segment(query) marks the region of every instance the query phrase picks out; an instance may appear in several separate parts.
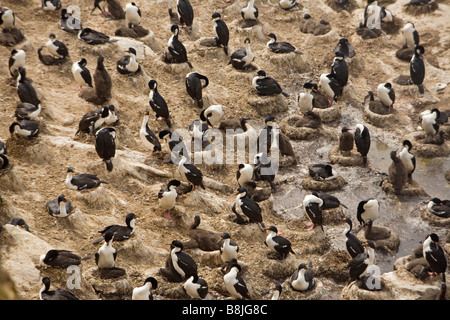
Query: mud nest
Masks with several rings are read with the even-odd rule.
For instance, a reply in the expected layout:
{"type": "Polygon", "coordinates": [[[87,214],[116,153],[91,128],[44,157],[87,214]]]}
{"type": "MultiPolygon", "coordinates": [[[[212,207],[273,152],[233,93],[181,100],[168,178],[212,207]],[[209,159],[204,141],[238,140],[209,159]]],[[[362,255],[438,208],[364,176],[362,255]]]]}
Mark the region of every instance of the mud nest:
{"type": "Polygon", "coordinates": [[[330,123],[335,121],[341,118],[341,109],[339,105],[335,103],[333,105],[327,108],[314,108],[314,113],[318,114],[320,117],[323,123],[330,123]]]}
{"type": "Polygon", "coordinates": [[[409,139],[413,143],[416,156],[425,158],[446,157],[450,154],[450,148],[449,143],[450,142],[446,141],[441,145],[423,143],[425,137],[423,133],[421,133],[405,139],[409,139]]]}
{"type": "Polygon", "coordinates": [[[316,180],[311,177],[308,172],[303,178],[302,183],[303,188],[310,190],[317,191],[322,191],[322,192],[338,190],[342,188],[346,183],[345,179],[342,176],[338,175],[335,177],[331,179],[325,180],[316,180]]]}
{"type": "Polygon", "coordinates": [[[431,13],[437,10],[439,6],[437,2],[435,0],[434,2],[423,5],[415,5],[410,3],[406,4],[405,3],[404,11],[410,15],[419,16],[423,14],[431,13]]]}
{"type": "Polygon", "coordinates": [[[351,150],[348,156],[342,154],[338,146],[337,145],[332,147],[331,148],[328,155],[331,163],[334,164],[339,164],[343,166],[358,166],[363,165],[363,159],[360,154],[355,151],[357,150],[351,150]]]}
{"type": "Polygon", "coordinates": [[[365,121],[366,121],[376,126],[380,127],[384,127],[391,126],[392,124],[397,122],[397,115],[394,109],[392,109],[392,112],[388,114],[379,114],[370,110],[369,106],[367,104],[364,109],[363,117],[365,121]]]}
{"type": "Polygon", "coordinates": [[[340,12],[344,10],[349,12],[350,13],[354,10],[359,8],[359,7],[355,0],[350,0],[345,4],[338,4],[333,0],[326,0],[326,4],[332,9],[337,12],[340,12]]]}
{"type": "Polygon", "coordinates": [[[286,280],[282,285],[283,293],[282,291],[281,297],[282,299],[291,300],[320,300],[325,293],[325,288],[322,282],[315,277],[315,286],[311,289],[304,292],[296,291],[292,288],[290,283],[290,279],[286,280]]]}
{"type": "Polygon", "coordinates": [[[383,181],[381,186],[383,191],[388,194],[395,194],[403,196],[428,196],[426,192],[422,189],[418,183],[414,181],[410,184],[406,183],[405,185],[400,192],[401,193],[396,193],[392,185],[388,180],[388,179],[383,180],[383,181]]]}
{"type": "Polygon", "coordinates": [[[298,140],[309,140],[317,137],[321,134],[319,129],[306,127],[298,127],[294,124],[303,117],[300,115],[291,115],[284,118],[280,121],[280,130],[287,136],[291,139],[298,140]]]}
{"type": "Polygon", "coordinates": [[[287,74],[290,74],[294,72],[307,72],[307,65],[303,59],[303,55],[292,52],[283,54],[272,54],[267,51],[267,55],[262,56],[268,59],[272,65],[276,68],[277,72],[283,72],[287,74]]]}
{"type": "Polygon", "coordinates": [[[376,229],[384,229],[384,232],[389,233],[389,236],[385,238],[374,238],[369,236],[367,239],[365,236],[365,232],[364,228],[359,231],[357,235],[357,238],[362,241],[371,240],[375,244],[375,248],[383,250],[389,253],[398,249],[400,244],[400,240],[398,232],[388,227],[384,226],[374,226],[372,227],[376,232],[376,229]]]}
{"type": "Polygon", "coordinates": [[[343,219],[345,216],[343,209],[340,205],[339,207],[327,209],[322,211],[323,215],[323,221],[324,225],[338,225],[343,224],[343,219]]]}
{"type": "Polygon", "coordinates": [[[450,226],[450,218],[440,217],[430,212],[428,208],[424,208],[426,209],[422,210],[420,215],[423,220],[427,222],[431,225],[441,227],[449,228],[450,226]]]}
{"type": "Polygon", "coordinates": [[[250,96],[247,102],[259,115],[264,116],[279,114],[288,111],[288,106],[287,99],[281,95],[269,96],[260,96],[254,95],[250,96]]]}

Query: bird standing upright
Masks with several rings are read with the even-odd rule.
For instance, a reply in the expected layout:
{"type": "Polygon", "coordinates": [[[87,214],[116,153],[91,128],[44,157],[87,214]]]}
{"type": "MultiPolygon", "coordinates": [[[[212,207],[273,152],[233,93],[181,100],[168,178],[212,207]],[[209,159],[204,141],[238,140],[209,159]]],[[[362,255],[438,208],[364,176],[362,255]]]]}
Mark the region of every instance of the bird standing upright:
{"type": "Polygon", "coordinates": [[[228,54],[229,30],[226,24],[222,19],[220,13],[216,12],[212,14],[212,19],[214,23],[214,28],[213,28],[215,35],[215,39],[218,47],[219,46],[223,46],[224,52],[227,56],[228,54]]]}
{"type": "Polygon", "coordinates": [[[106,127],[97,131],[95,135],[95,148],[98,155],[105,163],[108,171],[112,171],[113,167],[112,158],[116,157],[115,156],[116,150],[115,138],[116,140],[116,130],[110,127],[106,127]]]}
{"type": "Polygon", "coordinates": [[[424,47],[420,45],[415,47],[414,55],[413,55],[411,60],[410,63],[410,80],[412,84],[417,85],[420,94],[424,94],[423,79],[424,81],[425,75],[425,65],[422,56],[425,52],[424,47]]]}

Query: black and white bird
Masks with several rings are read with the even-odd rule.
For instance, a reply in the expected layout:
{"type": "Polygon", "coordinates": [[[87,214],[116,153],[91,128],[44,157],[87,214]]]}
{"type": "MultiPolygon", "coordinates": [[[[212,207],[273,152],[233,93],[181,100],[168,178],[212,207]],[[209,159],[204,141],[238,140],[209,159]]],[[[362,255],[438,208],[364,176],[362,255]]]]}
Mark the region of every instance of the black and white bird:
{"type": "Polygon", "coordinates": [[[444,252],[442,248],[439,244],[439,236],[435,233],[430,233],[427,237],[423,243],[423,255],[428,263],[430,267],[431,271],[437,274],[442,274],[442,283],[443,289],[441,293],[440,299],[445,301],[446,289],[446,278],[445,274],[447,270],[447,259],[444,252]]]}
{"type": "Polygon", "coordinates": [[[18,49],[12,49],[10,57],[8,62],[8,66],[10,73],[13,78],[17,78],[18,68],[20,67],[25,68],[26,60],[26,53],[24,50],[18,49]]]}
{"type": "Polygon", "coordinates": [[[177,189],[181,184],[180,180],[172,179],[174,180],[170,180],[166,186],[160,189],[158,193],[158,198],[159,208],[164,211],[164,216],[169,219],[173,219],[172,218],[170,214],[171,209],[173,209],[175,205],[177,197],[178,196],[177,189]]]}
{"type": "Polygon", "coordinates": [[[441,113],[439,109],[435,108],[434,108],[429,111],[425,111],[420,114],[421,118],[421,124],[422,128],[427,136],[432,136],[436,135],[439,131],[440,124],[439,121],[440,115],[441,113]]]}
{"type": "Polygon", "coordinates": [[[22,103],[29,103],[36,106],[40,103],[36,90],[33,85],[31,81],[26,75],[26,69],[22,67],[19,67],[18,69],[16,89],[17,89],[17,93],[19,98],[22,103]]]}
{"type": "Polygon", "coordinates": [[[65,59],[68,55],[69,57],[69,52],[67,46],[61,41],[57,40],[55,34],[51,33],[49,36],[49,40],[46,43],[46,47],[51,55],[52,55],[60,59],[65,59]]]}
{"type": "Polygon", "coordinates": [[[314,96],[312,92],[315,88],[313,83],[309,82],[305,82],[307,83],[304,83],[303,87],[305,90],[299,94],[298,101],[298,105],[300,112],[305,113],[309,111],[312,111],[314,104],[314,96]]]}
{"type": "Polygon", "coordinates": [[[72,64],[72,73],[75,80],[79,86],[80,86],[78,90],[81,90],[83,86],[88,87],[93,87],[92,80],[92,76],[89,70],[86,66],[87,65],[87,61],[84,57],[82,59],[72,64]]]}
{"type": "Polygon", "coordinates": [[[146,148],[151,150],[150,154],[151,156],[154,152],[161,151],[161,146],[160,142],[158,138],[153,131],[149,128],[148,124],[149,118],[149,111],[145,109],[143,119],[139,133],[139,134],[141,141],[146,148]]]}
{"type": "Polygon", "coordinates": [[[244,187],[245,184],[253,179],[253,175],[254,169],[252,165],[248,164],[239,164],[238,169],[236,172],[236,179],[239,186],[240,187],[244,187]]]}
{"type": "Polygon", "coordinates": [[[361,154],[363,160],[363,164],[367,164],[367,156],[370,149],[371,143],[371,138],[370,133],[368,128],[362,124],[358,123],[360,124],[357,124],[354,132],[354,140],[357,151],[361,154]]]}
{"type": "Polygon", "coordinates": [[[326,164],[318,163],[317,164],[313,164],[308,167],[308,171],[310,176],[311,177],[315,180],[328,180],[331,178],[335,177],[335,172],[334,174],[333,168],[330,164],[326,164]]]}
{"type": "Polygon", "coordinates": [[[279,3],[280,7],[285,10],[289,10],[293,8],[298,6],[297,0],[280,0],[279,3]]]}
{"type": "Polygon", "coordinates": [[[111,159],[115,157],[116,149],[116,145],[115,141],[116,137],[116,130],[110,127],[106,127],[97,131],[95,135],[95,149],[97,153],[101,160],[105,162],[108,171],[113,171],[113,164],[111,159]]]}
{"type": "Polygon", "coordinates": [[[290,96],[283,90],[279,84],[276,79],[267,76],[264,70],[257,71],[257,75],[253,78],[252,82],[252,86],[256,89],[258,95],[263,96],[271,96],[281,94],[286,97],[290,96]]]}
{"type": "Polygon", "coordinates": [[[175,132],[171,132],[171,131],[166,129],[159,132],[158,137],[166,143],[164,143],[165,151],[171,155],[171,158],[174,163],[178,163],[178,162],[181,158],[179,155],[180,151],[187,155],[187,148],[182,139],[182,137],[175,132]]]}
{"type": "Polygon", "coordinates": [[[6,143],[0,140],[0,154],[6,155],[7,153],[7,147],[6,143]]]}
{"type": "Polygon", "coordinates": [[[138,287],[135,287],[132,292],[132,300],[153,300],[153,295],[152,290],[153,290],[157,289],[158,285],[158,280],[153,277],[149,277],[147,278],[146,278],[143,285],[138,287]]]}
{"type": "Polygon", "coordinates": [[[262,211],[258,203],[251,199],[247,195],[247,191],[244,187],[239,187],[236,192],[237,194],[235,202],[232,207],[232,210],[235,214],[237,218],[237,222],[241,224],[250,223],[258,223],[263,231],[265,228],[262,215],[262,211]],[[244,220],[243,214],[249,220],[244,220]]]}
{"type": "Polygon", "coordinates": [[[174,271],[178,274],[181,279],[184,280],[188,279],[192,276],[197,274],[197,264],[191,256],[186,253],[182,251],[184,247],[181,241],[177,240],[173,240],[170,246],[171,251],[170,253],[170,257],[174,271]]]}
{"type": "Polygon", "coordinates": [[[362,243],[355,235],[351,233],[353,225],[352,220],[347,217],[343,219],[347,224],[345,229],[344,231],[344,235],[346,238],[345,244],[347,252],[349,253],[352,258],[355,258],[358,254],[363,253],[364,253],[364,247],[362,243]]]}
{"type": "Polygon", "coordinates": [[[206,76],[201,74],[197,72],[191,72],[186,75],[185,82],[186,90],[189,95],[196,103],[199,108],[203,108],[203,89],[209,85],[209,80],[206,76]]]}
{"type": "Polygon", "coordinates": [[[362,277],[367,273],[367,269],[375,263],[375,245],[372,241],[368,240],[369,241],[362,242],[367,251],[359,254],[348,263],[346,267],[349,268],[350,282],[356,280],[360,279],[362,277]]]}
{"type": "Polygon", "coordinates": [[[10,125],[9,130],[11,135],[15,135],[19,137],[30,138],[28,139],[37,137],[40,131],[39,130],[39,122],[35,120],[23,120],[19,122],[14,122],[10,125]]]}
{"type": "Polygon", "coordinates": [[[347,63],[344,58],[345,54],[340,51],[338,51],[334,53],[335,56],[333,62],[331,66],[331,73],[335,74],[336,78],[337,81],[341,88],[344,88],[347,84],[348,82],[349,72],[347,63]]]}
{"type": "Polygon", "coordinates": [[[28,225],[23,218],[17,217],[12,217],[6,224],[14,225],[15,226],[19,227],[25,230],[25,231],[29,231],[29,227],[28,225]]]}
{"type": "Polygon", "coordinates": [[[49,267],[62,268],[66,268],[72,265],[80,265],[82,260],[80,256],[68,250],[64,250],[50,249],[47,253],[40,256],[40,265],[49,267]]]}
{"type": "Polygon", "coordinates": [[[40,290],[39,295],[40,300],[79,300],[75,295],[68,291],[64,289],[62,289],[50,290],[50,286],[51,282],[49,277],[45,277],[41,279],[44,286],[44,287],[40,290]]]}
{"type": "Polygon", "coordinates": [[[117,251],[112,245],[114,238],[113,232],[106,232],[104,236],[104,243],[98,250],[95,254],[95,262],[99,269],[110,269],[115,267],[115,263],[117,256],[117,251]]]}
{"type": "Polygon", "coordinates": [[[212,14],[212,19],[214,23],[213,31],[214,31],[215,36],[215,40],[218,47],[222,46],[224,50],[224,53],[228,56],[229,31],[229,30],[226,24],[222,19],[220,13],[216,12],[212,14]]]}
{"type": "Polygon", "coordinates": [[[14,11],[6,7],[5,7],[0,10],[0,26],[4,29],[6,29],[11,28],[15,26],[15,15],[14,11]]]}
{"type": "Polygon", "coordinates": [[[420,37],[418,32],[415,28],[415,25],[411,22],[409,22],[405,24],[406,25],[402,28],[402,32],[405,40],[404,47],[412,48],[416,48],[420,43],[420,37]]]}
{"type": "Polygon", "coordinates": [[[379,29],[382,27],[380,26],[381,20],[381,6],[378,5],[378,1],[376,0],[367,0],[367,3],[364,10],[364,27],[367,27],[371,29],[379,29]]]}
{"type": "Polygon", "coordinates": [[[16,119],[21,120],[36,120],[37,118],[40,114],[42,110],[42,106],[39,100],[37,101],[38,105],[36,106],[30,103],[24,102],[18,102],[16,106],[15,113],[15,115],[16,119]]]}
{"type": "Polygon", "coordinates": [[[339,96],[341,96],[343,91],[337,80],[336,76],[333,72],[328,74],[321,74],[319,81],[320,84],[325,93],[328,97],[328,107],[332,106],[333,101],[337,102],[339,96]]]}
{"type": "Polygon", "coordinates": [[[239,49],[233,52],[230,57],[230,62],[234,68],[239,69],[237,70],[242,70],[251,65],[251,64],[255,58],[255,57],[251,49],[250,43],[250,39],[248,37],[244,39],[244,48],[239,49]]]}
{"type": "Polygon", "coordinates": [[[290,285],[295,291],[299,291],[303,292],[314,288],[315,284],[314,272],[312,268],[312,261],[307,263],[300,263],[296,271],[295,270],[290,279],[290,285]]]}
{"type": "Polygon", "coordinates": [[[194,18],[194,11],[192,6],[189,0],[177,0],[177,12],[179,20],[181,25],[187,27],[192,27],[194,18]]]}
{"type": "Polygon", "coordinates": [[[83,173],[75,175],[75,170],[72,166],[67,169],[67,173],[65,181],[66,186],[70,189],[75,190],[82,190],[93,189],[98,187],[102,184],[108,183],[107,182],[99,179],[96,175],[83,173]]]}
{"type": "Polygon", "coordinates": [[[6,155],[0,152],[0,170],[2,170],[8,168],[9,164],[9,160],[6,156],[6,155]]]}
{"type": "Polygon", "coordinates": [[[171,29],[172,35],[169,39],[168,44],[168,50],[171,56],[173,61],[176,63],[187,63],[190,68],[194,68],[193,67],[190,61],[188,60],[187,53],[186,49],[183,43],[179,40],[178,35],[179,37],[179,26],[175,24],[171,26],[171,29]]]}
{"type": "Polygon", "coordinates": [[[333,53],[339,52],[343,53],[344,60],[345,59],[350,59],[354,57],[355,55],[355,51],[353,47],[349,42],[347,38],[341,38],[334,48],[333,51],[333,53]]]}
{"type": "Polygon", "coordinates": [[[433,197],[427,204],[427,209],[433,214],[439,217],[445,218],[449,218],[450,216],[450,200],[442,200],[436,197],[433,197]]]}
{"type": "Polygon", "coordinates": [[[166,102],[163,96],[159,93],[158,88],[158,84],[156,80],[152,79],[148,82],[148,86],[150,90],[149,95],[149,103],[152,109],[155,113],[155,119],[158,120],[165,119],[167,125],[170,129],[171,125],[169,110],[166,102]]]}
{"type": "Polygon", "coordinates": [[[62,194],[57,197],[57,198],[47,202],[46,205],[46,209],[48,213],[52,216],[61,218],[66,217],[71,213],[73,209],[71,201],[63,194],[62,194]]]}
{"type": "Polygon", "coordinates": [[[208,123],[206,122],[202,122],[202,121],[198,119],[194,119],[196,120],[192,121],[188,128],[190,134],[193,139],[199,139],[203,138],[203,136],[207,131],[209,127],[208,123]]]}
{"type": "Polygon", "coordinates": [[[140,25],[141,19],[141,12],[139,7],[133,2],[129,3],[127,3],[125,7],[125,18],[128,28],[132,28],[140,25]]]}
{"type": "Polygon", "coordinates": [[[361,226],[365,224],[367,220],[370,220],[375,221],[379,216],[379,201],[373,198],[363,200],[358,203],[357,210],[357,219],[361,226]]]}
{"type": "Polygon", "coordinates": [[[411,142],[408,140],[404,140],[402,143],[402,149],[399,153],[399,157],[400,159],[403,163],[407,171],[408,177],[408,182],[411,183],[413,182],[412,175],[415,170],[416,166],[416,159],[414,155],[410,152],[413,147],[411,142]]]}
{"type": "Polygon", "coordinates": [[[395,101],[395,93],[392,87],[391,83],[387,82],[388,83],[382,83],[378,85],[377,89],[378,97],[383,105],[384,105],[389,108],[389,112],[390,114],[392,108],[395,101]]]}
{"type": "Polygon", "coordinates": [[[218,104],[214,104],[216,105],[212,105],[205,109],[200,112],[200,119],[203,121],[207,122],[209,126],[213,127],[219,124],[224,112],[223,111],[223,106],[218,104]]]}
{"type": "Polygon", "coordinates": [[[279,300],[283,289],[282,290],[282,286],[278,283],[275,283],[272,288],[272,295],[271,300],[279,300]]]}
{"type": "Polygon", "coordinates": [[[322,203],[321,208],[322,210],[326,210],[340,207],[341,206],[345,208],[347,208],[338,198],[330,194],[324,193],[319,193],[313,190],[312,195],[313,195],[323,200],[323,205],[322,203]]]}
{"type": "MultiPolygon", "coordinates": [[[[104,239],[107,233],[110,233],[114,235],[113,241],[124,241],[128,239],[135,233],[136,227],[136,223],[137,215],[134,213],[128,213],[125,218],[125,225],[120,225],[116,224],[110,225],[99,231],[98,232],[103,236],[98,240],[104,239]]],[[[95,243],[98,241],[94,241],[95,243]]]]}
{"type": "Polygon", "coordinates": [[[82,117],[79,122],[78,127],[76,134],[77,135],[82,132],[89,134],[94,135],[97,129],[101,127],[105,123],[105,119],[109,116],[110,111],[108,107],[103,107],[98,109],[90,111],[86,113],[82,117]]]}
{"type": "Polygon", "coordinates": [[[108,114],[106,118],[104,120],[104,124],[109,126],[113,126],[117,124],[119,120],[116,110],[115,106],[112,104],[111,104],[107,107],[108,109],[108,114]]]}
{"type": "Polygon", "coordinates": [[[420,94],[424,93],[423,81],[425,77],[425,65],[423,60],[424,59],[420,56],[423,55],[425,51],[424,47],[419,45],[415,47],[414,55],[413,56],[410,62],[410,80],[412,84],[417,85],[419,90],[420,94]]]}
{"type": "Polygon", "coordinates": [[[183,287],[186,293],[193,299],[195,299],[202,300],[206,298],[208,294],[208,285],[206,281],[198,276],[198,274],[193,275],[187,279],[183,285],[183,287]]]}
{"type": "Polygon", "coordinates": [[[200,169],[199,169],[193,164],[188,161],[187,157],[183,154],[182,153],[180,162],[178,163],[177,170],[180,175],[184,181],[192,185],[193,186],[193,190],[198,186],[203,189],[205,189],[205,187],[203,183],[203,175],[200,169]]]}
{"type": "Polygon", "coordinates": [[[60,9],[61,9],[62,3],[61,5],[61,0],[42,0],[42,6],[43,10],[48,11],[56,11],[60,9]]]}
{"type": "Polygon", "coordinates": [[[221,240],[223,241],[221,246],[219,250],[220,257],[223,263],[225,264],[230,262],[237,261],[239,251],[239,247],[237,243],[231,240],[231,237],[229,233],[225,232],[221,234],[220,239],[221,240]]]}
{"type": "Polygon", "coordinates": [[[307,229],[307,230],[311,230],[317,226],[320,226],[323,232],[323,217],[322,210],[321,208],[323,204],[323,200],[317,196],[312,194],[309,194],[304,197],[303,202],[303,208],[306,215],[311,222],[311,223],[307,229]]]}
{"type": "Polygon", "coordinates": [[[70,12],[68,12],[66,8],[65,8],[61,10],[61,14],[60,18],[59,25],[61,29],[67,32],[74,33],[78,33],[82,28],[82,24],[81,20],[77,17],[75,16],[74,11],[70,12]]]}
{"type": "Polygon", "coordinates": [[[253,24],[257,21],[259,15],[259,11],[257,7],[255,5],[255,0],[249,0],[249,1],[246,7],[242,8],[241,13],[242,18],[247,22],[249,22],[253,24]]]}
{"type": "Polygon", "coordinates": [[[297,54],[303,54],[302,52],[296,49],[296,47],[289,43],[283,41],[277,42],[277,38],[275,34],[273,33],[268,33],[267,36],[271,39],[267,42],[266,46],[271,52],[276,53],[289,53],[293,52],[297,54]]]}
{"type": "Polygon", "coordinates": [[[133,75],[137,73],[141,70],[141,67],[136,58],[137,53],[135,49],[130,47],[126,52],[126,54],[121,57],[117,62],[117,71],[121,74],[133,75]]]}
{"type": "Polygon", "coordinates": [[[269,233],[266,238],[264,243],[271,251],[275,253],[273,257],[274,258],[279,260],[283,260],[287,257],[289,253],[295,254],[295,252],[293,251],[291,242],[286,238],[278,234],[278,229],[274,226],[268,226],[267,229],[269,233]]]}
{"type": "Polygon", "coordinates": [[[107,43],[111,41],[110,37],[103,33],[92,29],[90,28],[83,28],[78,34],[78,38],[84,42],[91,45],[97,45],[107,43]]]}
{"type": "Polygon", "coordinates": [[[241,266],[237,263],[233,263],[227,267],[227,272],[224,276],[224,280],[226,288],[228,292],[233,298],[241,300],[251,299],[247,286],[241,274],[241,266]]]}

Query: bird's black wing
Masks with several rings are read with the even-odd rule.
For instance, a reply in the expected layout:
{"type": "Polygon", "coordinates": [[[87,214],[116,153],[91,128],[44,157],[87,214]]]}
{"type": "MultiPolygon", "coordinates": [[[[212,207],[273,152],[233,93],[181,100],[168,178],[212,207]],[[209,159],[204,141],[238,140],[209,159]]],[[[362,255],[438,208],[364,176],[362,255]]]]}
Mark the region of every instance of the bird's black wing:
{"type": "Polygon", "coordinates": [[[159,140],[155,134],[153,132],[147,125],[146,128],[146,136],[145,134],[146,139],[154,145],[154,149],[156,152],[156,150],[160,151],[161,149],[161,145],[159,140]]]}
{"type": "Polygon", "coordinates": [[[218,20],[217,23],[217,28],[215,29],[217,33],[218,39],[221,42],[219,43],[225,46],[228,45],[229,39],[229,32],[228,28],[223,20],[218,20]]]}
{"type": "Polygon", "coordinates": [[[282,253],[286,253],[290,252],[291,244],[291,242],[287,239],[281,236],[276,236],[272,238],[277,244],[275,247],[276,251],[282,253]]]}
{"type": "Polygon", "coordinates": [[[269,77],[265,77],[265,78],[257,80],[256,84],[257,86],[257,90],[260,91],[265,94],[268,95],[278,94],[282,92],[282,90],[280,86],[277,81],[273,78],[269,77]]]}
{"type": "Polygon", "coordinates": [[[100,133],[96,135],[95,142],[95,148],[97,153],[100,158],[107,160],[115,156],[116,147],[114,138],[113,137],[109,132],[110,131],[101,131],[100,133]]]}

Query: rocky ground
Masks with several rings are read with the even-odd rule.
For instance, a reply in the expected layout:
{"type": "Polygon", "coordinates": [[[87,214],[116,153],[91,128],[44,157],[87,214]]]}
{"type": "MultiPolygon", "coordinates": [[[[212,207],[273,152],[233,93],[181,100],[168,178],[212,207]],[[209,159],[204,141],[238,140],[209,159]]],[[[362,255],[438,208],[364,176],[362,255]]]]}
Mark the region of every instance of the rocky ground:
{"type": "MultiPolygon", "coordinates": [[[[414,239],[408,248],[420,246],[419,240],[406,232],[411,230],[435,230],[441,237],[443,246],[448,225],[423,220],[419,213],[425,198],[400,198],[383,194],[378,184],[385,161],[380,152],[368,158],[372,169],[339,167],[347,184],[338,196],[349,206],[330,218],[325,235],[319,230],[305,231],[301,201],[308,191],[301,185],[308,163],[327,160],[327,154],[344,124],[352,127],[362,120],[372,131],[377,150],[398,148],[404,136],[417,133],[420,112],[433,107],[447,109],[450,96],[448,88],[437,92],[438,85],[450,83],[450,32],[448,3],[440,1],[436,11],[417,15],[406,12],[405,1],[380,1],[394,14],[398,27],[409,21],[416,23],[425,51],[425,95],[419,95],[416,87],[396,85],[395,78],[409,73],[409,64],[396,59],[395,52],[404,44],[400,31],[386,33],[375,39],[362,39],[355,31],[363,15],[363,8],[352,1],[348,10],[333,9],[326,1],[301,1],[297,9],[287,12],[280,9],[276,1],[256,0],[260,13],[259,25],[242,29],[240,11],[247,1],[190,0],[196,12],[192,32],[182,29],[180,39],[185,45],[194,70],[208,76],[210,84],[204,91],[205,105],[220,104],[224,106],[224,118],[249,117],[256,128],[261,128],[266,115],[273,113],[280,119],[298,113],[297,98],[305,81],[318,81],[320,74],[328,72],[333,58],[332,50],[340,38],[347,37],[358,53],[350,65],[350,80],[337,107],[339,117],[323,124],[319,135],[293,142],[298,164],[282,168],[276,180],[277,190],[271,198],[261,203],[265,225],[276,225],[283,235],[291,240],[295,253],[282,262],[267,258],[268,249],[263,244],[266,234],[253,224],[243,226],[234,223],[231,209],[234,199],[236,164],[220,166],[199,165],[205,177],[206,190],[198,190],[179,197],[174,213],[176,220],[166,220],[158,208],[157,193],[175,174],[175,166],[160,152],[150,157],[138,138],[144,109],[149,109],[147,80],[156,78],[161,93],[168,103],[175,129],[185,128],[199,116],[199,110],[186,93],[184,79],[191,70],[187,65],[166,64],[161,60],[170,34],[169,1],[135,1],[142,11],[142,26],[150,31],[149,36],[136,40],[117,38],[118,42],[97,46],[88,45],[58,28],[59,12],[43,12],[38,0],[2,1],[1,5],[15,10],[18,26],[27,38],[15,46],[27,52],[26,71],[42,99],[41,132],[38,138],[27,141],[10,136],[8,129],[14,118],[14,112],[18,97],[6,65],[12,46],[0,46],[0,55],[3,62],[0,66],[0,140],[7,143],[10,168],[0,173],[0,221],[4,225],[0,237],[0,261],[8,279],[13,282],[19,299],[38,300],[42,277],[50,276],[53,288],[67,286],[67,271],[38,266],[40,255],[53,248],[70,250],[86,258],[81,264],[82,288],[72,290],[80,299],[130,299],[132,288],[141,285],[146,277],[153,276],[160,282],[155,294],[156,299],[188,299],[180,283],[171,283],[159,274],[169,253],[169,245],[173,239],[189,240],[189,227],[196,212],[202,219],[200,227],[217,233],[228,232],[240,247],[239,260],[244,267],[244,276],[254,299],[269,299],[274,282],[283,283],[283,299],[435,299],[439,294],[439,279],[420,280],[412,277],[400,262],[383,275],[386,286],[381,293],[363,292],[347,285],[349,272],[344,268],[349,259],[343,245],[341,216],[349,215],[356,221],[356,204],[364,197],[375,193],[385,198],[392,210],[381,221],[389,223],[404,215],[408,226],[401,239],[414,239]],[[72,63],[84,57],[90,70],[94,72],[98,55],[105,56],[105,65],[113,80],[112,99],[107,103],[115,105],[120,121],[117,127],[117,155],[112,173],[107,171],[95,152],[93,136],[75,136],[80,118],[87,112],[99,107],[81,98],[71,72],[72,63]],[[230,53],[242,47],[244,38],[249,36],[255,57],[254,65],[278,80],[290,97],[264,99],[256,95],[250,83],[255,71],[234,70],[222,49],[202,46],[202,41],[213,36],[211,14],[219,11],[230,28],[230,53]],[[126,269],[126,277],[114,280],[100,279],[93,255],[102,244],[92,244],[99,235],[97,231],[108,225],[125,223],[125,215],[130,212],[138,213],[137,230],[132,239],[113,245],[118,251],[116,266],[126,269]],[[381,127],[365,121],[362,103],[369,89],[375,91],[379,82],[394,82],[397,119],[392,127],[381,127]],[[70,60],[59,66],[45,66],[38,60],[37,49],[47,41],[52,32],[69,47],[70,60]],[[300,262],[312,261],[318,282],[317,289],[305,295],[289,289],[288,280],[300,262]],[[81,192],[70,190],[63,184],[68,166],[76,167],[77,171],[96,174],[109,183],[93,191],[81,192]],[[143,72],[133,77],[120,75],[116,70],[116,62],[130,45],[136,47],[143,72]],[[265,49],[267,31],[275,33],[280,41],[288,41],[302,51],[303,55],[274,56],[265,49]],[[45,203],[63,193],[73,202],[74,212],[67,219],[56,219],[46,212],[45,203]],[[306,12],[316,21],[326,20],[332,29],[322,36],[301,32],[306,12]],[[23,217],[29,226],[28,232],[4,223],[15,216],[23,217]]],[[[207,281],[213,299],[231,299],[224,286],[218,251],[185,250],[198,262],[199,275],[207,281]]],[[[448,196],[448,182],[440,178],[449,168],[448,153],[431,158],[422,155],[418,172],[421,187],[442,198],[448,196]]],[[[92,14],[93,0],[63,0],[63,6],[75,5],[80,8],[83,25],[113,36],[116,29],[126,26],[124,20],[107,20],[97,11],[92,14]]],[[[164,122],[150,122],[151,129],[158,132],[166,128],[164,122]]],[[[404,257],[412,253],[405,249],[404,257]]]]}

